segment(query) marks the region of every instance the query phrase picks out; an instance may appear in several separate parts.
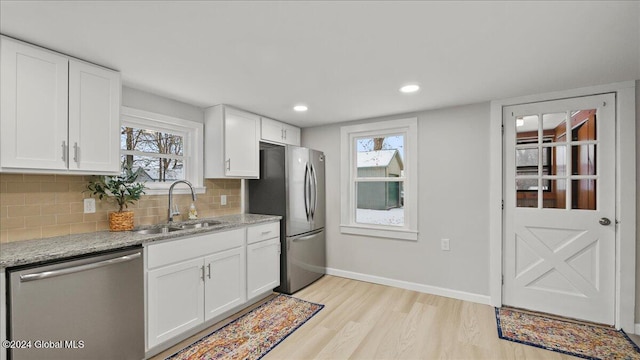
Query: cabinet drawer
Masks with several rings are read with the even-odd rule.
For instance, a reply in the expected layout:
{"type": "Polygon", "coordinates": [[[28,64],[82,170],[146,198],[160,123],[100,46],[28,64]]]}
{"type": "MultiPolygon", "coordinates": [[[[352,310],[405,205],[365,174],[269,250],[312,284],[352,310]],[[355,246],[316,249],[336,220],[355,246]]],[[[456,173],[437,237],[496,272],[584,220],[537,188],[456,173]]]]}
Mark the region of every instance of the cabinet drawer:
{"type": "Polygon", "coordinates": [[[249,227],[247,230],[247,243],[250,244],[280,236],[280,223],[278,222],[271,223],[249,227]]]}
{"type": "Polygon", "coordinates": [[[149,245],[146,252],[147,256],[147,268],[150,269],[202,256],[208,254],[230,249],[244,245],[245,229],[237,229],[229,231],[210,233],[182,239],[178,239],[162,243],[149,245]]]}

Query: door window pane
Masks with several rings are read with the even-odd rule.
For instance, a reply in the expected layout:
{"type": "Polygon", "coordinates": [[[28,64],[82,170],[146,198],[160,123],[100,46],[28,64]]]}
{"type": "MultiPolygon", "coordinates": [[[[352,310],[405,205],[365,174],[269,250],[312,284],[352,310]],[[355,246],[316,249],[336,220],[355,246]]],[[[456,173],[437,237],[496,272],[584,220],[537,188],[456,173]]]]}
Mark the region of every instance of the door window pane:
{"type": "Polygon", "coordinates": [[[596,210],[596,179],[581,179],[577,180],[572,180],[572,209],[587,210],[596,210]]]}
{"type": "Polygon", "coordinates": [[[578,141],[597,140],[596,127],[596,109],[590,109],[588,110],[583,110],[573,111],[571,117],[572,139],[574,141],[578,141]]]}
{"type": "Polygon", "coordinates": [[[543,193],[543,208],[547,208],[566,209],[566,179],[554,179],[552,180],[548,180],[549,186],[549,191],[543,193]]]}
{"type": "Polygon", "coordinates": [[[545,139],[552,139],[555,143],[560,138],[566,133],[566,120],[567,114],[564,112],[558,113],[543,114],[542,118],[543,120],[543,131],[545,139]]]}
{"type": "Polygon", "coordinates": [[[366,224],[390,225],[395,226],[404,226],[404,211],[403,207],[404,201],[404,194],[402,182],[398,181],[391,181],[387,182],[383,181],[375,182],[356,182],[357,205],[356,210],[356,222],[366,224]]]}
{"type": "Polygon", "coordinates": [[[518,143],[523,143],[524,141],[536,143],[538,142],[538,137],[539,119],[538,115],[529,115],[525,116],[520,116],[516,117],[516,134],[518,143]]]}
{"type": "Polygon", "coordinates": [[[596,175],[596,144],[589,144],[587,145],[578,145],[572,147],[572,175],[596,175]]]}
{"type": "Polygon", "coordinates": [[[566,146],[563,145],[559,146],[555,146],[548,148],[550,152],[551,158],[551,164],[549,173],[550,175],[565,176],[566,174],[566,166],[567,162],[566,157],[566,146]]]}
{"type": "MultiPolygon", "coordinates": [[[[516,198],[516,207],[537,208],[538,206],[538,191],[517,191],[516,198]]],[[[516,180],[516,188],[521,187],[537,187],[537,179],[530,180],[528,179],[526,180],[516,180]],[[532,185],[534,180],[536,185],[532,185]]]]}

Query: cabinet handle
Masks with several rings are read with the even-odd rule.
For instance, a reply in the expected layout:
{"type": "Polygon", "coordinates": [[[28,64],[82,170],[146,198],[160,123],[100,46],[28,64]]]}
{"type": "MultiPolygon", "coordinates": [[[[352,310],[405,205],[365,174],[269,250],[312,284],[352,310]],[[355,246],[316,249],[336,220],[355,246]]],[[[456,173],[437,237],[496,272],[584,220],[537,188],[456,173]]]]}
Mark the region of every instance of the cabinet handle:
{"type": "Polygon", "coordinates": [[[261,235],[266,235],[272,232],[273,231],[265,231],[261,232],[261,235]]]}
{"type": "Polygon", "coordinates": [[[281,139],[284,139],[284,129],[281,128],[281,139]]]}
{"type": "Polygon", "coordinates": [[[74,142],[74,162],[79,163],[79,147],[77,142],[74,142]]]}
{"type": "Polygon", "coordinates": [[[230,171],[231,165],[231,160],[230,158],[226,161],[227,163],[227,171],[230,171]]]}
{"type": "Polygon", "coordinates": [[[67,150],[66,141],[63,141],[62,144],[62,159],[65,163],[66,165],[67,159],[67,150]]]}
{"type": "Polygon", "coordinates": [[[287,137],[287,131],[288,130],[284,129],[284,138],[286,141],[287,137]]]}
{"type": "Polygon", "coordinates": [[[204,283],[205,281],[205,271],[204,264],[201,268],[201,278],[204,283]]]}
{"type": "Polygon", "coordinates": [[[211,264],[210,262],[207,266],[208,270],[208,278],[211,279],[211,264]]]}

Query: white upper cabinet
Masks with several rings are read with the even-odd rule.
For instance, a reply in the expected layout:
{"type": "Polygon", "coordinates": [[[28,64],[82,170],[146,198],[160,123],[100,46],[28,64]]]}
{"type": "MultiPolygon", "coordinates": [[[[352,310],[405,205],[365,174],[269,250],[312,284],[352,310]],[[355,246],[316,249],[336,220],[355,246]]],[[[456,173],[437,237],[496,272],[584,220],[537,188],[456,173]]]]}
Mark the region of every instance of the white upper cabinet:
{"type": "Polygon", "coordinates": [[[119,73],[67,57],[63,55],[8,38],[0,37],[0,151],[0,172],[76,173],[119,173],[119,116],[121,85],[119,73]]]}
{"type": "Polygon", "coordinates": [[[0,131],[1,151],[0,166],[14,168],[67,170],[68,124],[68,59],[60,55],[2,37],[0,43],[0,131]]]}
{"type": "Polygon", "coordinates": [[[98,67],[79,61],[71,60],[69,66],[69,142],[71,158],[68,165],[71,170],[79,170],[101,172],[119,172],[120,128],[120,104],[121,82],[119,73],[98,67]]]}
{"type": "Polygon", "coordinates": [[[263,141],[300,146],[300,128],[274,120],[269,118],[261,117],[261,138],[263,141]]]}
{"type": "Polygon", "coordinates": [[[222,105],[218,105],[213,107],[206,109],[204,129],[205,133],[205,178],[244,178],[255,179],[259,178],[259,151],[260,129],[260,116],[222,105]]]}

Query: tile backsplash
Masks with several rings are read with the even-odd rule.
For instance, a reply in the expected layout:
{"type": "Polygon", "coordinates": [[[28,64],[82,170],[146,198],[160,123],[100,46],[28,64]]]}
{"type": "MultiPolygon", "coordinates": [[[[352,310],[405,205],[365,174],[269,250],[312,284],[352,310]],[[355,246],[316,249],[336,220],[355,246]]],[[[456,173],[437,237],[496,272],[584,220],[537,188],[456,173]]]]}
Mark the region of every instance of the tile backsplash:
{"type": "MultiPolygon", "coordinates": [[[[73,234],[108,230],[108,213],[117,210],[117,206],[114,202],[96,199],[96,213],[83,214],[84,208],[83,199],[90,197],[90,193],[85,191],[90,176],[70,175],[0,174],[0,243],[73,234]]],[[[206,179],[204,184],[206,188],[206,194],[198,194],[195,204],[200,218],[241,213],[240,179],[206,179]],[[220,195],[227,195],[227,205],[221,206],[220,195]]],[[[163,223],[167,221],[168,199],[166,195],[144,195],[136,204],[130,205],[128,209],[135,212],[135,226],[163,223]]],[[[186,219],[191,201],[191,195],[175,194],[174,199],[181,212],[179,218],[186,219]]]]}

